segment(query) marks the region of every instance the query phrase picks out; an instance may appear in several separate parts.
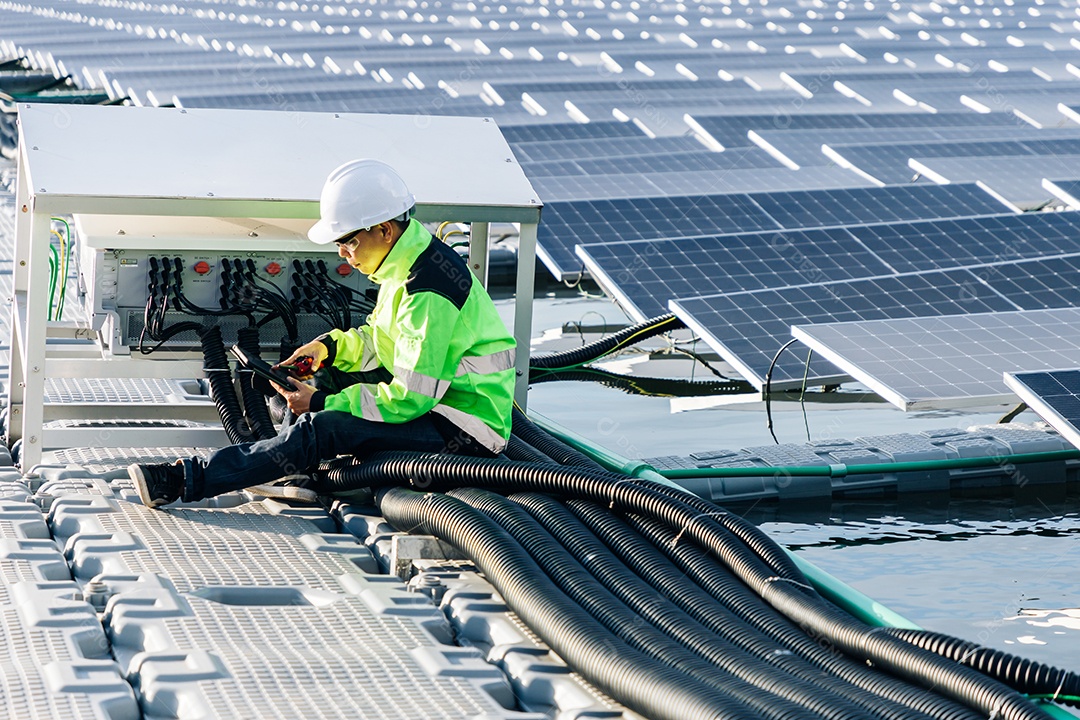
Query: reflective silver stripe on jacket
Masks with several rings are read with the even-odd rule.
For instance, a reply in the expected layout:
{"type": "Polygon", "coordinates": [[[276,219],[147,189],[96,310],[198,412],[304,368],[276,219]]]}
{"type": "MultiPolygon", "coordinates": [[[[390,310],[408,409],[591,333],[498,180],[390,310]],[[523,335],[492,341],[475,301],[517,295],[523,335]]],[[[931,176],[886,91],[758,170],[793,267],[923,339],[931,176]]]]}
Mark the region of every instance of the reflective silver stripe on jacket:
{"type": "Polygon", "coordinates": [[[394,366],[393,371],[394,378],[404,384],[408,391],[439,400],[451,386],[449,381],[430,376],[399,366],[394,366]]]}
{"type": "Polygon", "coordinates": [[[455,375],[460,376],[467,374],[489,374],[514,368],[516,354],[514,347],[509,349],[483,356],[469,356],[463,357],[455,375]]]}
{"type": "Polygon", "coordinates": [[[467,433],[479,443],[495,454],[501,453],[508,442],[480,419],[463,411],[444,405],[437,405],[431,412],[441,414],[462,430],[467,433]]]}
{"type": "Polygon", "coordinates": [[[378,408],[376,397],[367,383],[361,386],[361,415],[363,419],[380,422],[382,422],[383,418],[378,408]]]}

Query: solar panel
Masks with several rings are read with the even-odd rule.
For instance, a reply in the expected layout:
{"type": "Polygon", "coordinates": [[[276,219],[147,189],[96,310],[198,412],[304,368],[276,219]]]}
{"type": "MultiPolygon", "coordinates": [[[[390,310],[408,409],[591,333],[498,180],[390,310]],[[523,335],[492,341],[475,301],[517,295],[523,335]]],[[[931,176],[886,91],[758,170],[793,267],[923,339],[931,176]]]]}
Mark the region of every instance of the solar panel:
{"type": "Polygon", "coordinates": [[[922,223],[870,225],[848,228],[865,246],[897,273],[936,269],[1043,256],[1080,252],[1080,213],[1048,213],[1044,214],[1004,215],[972,218],[945,219],[922,223]]]}
{"type": "MultiPolygon", "coordinates": [[[[798,325],[1070,307],[1080,305],[1080,286],[1074,281],[1080,271],[1080,254],[1063,257],[987,264],[978,267],[776,289],[702,297],[684,297],[671,301],[668,306],[753,384],[761,386],[772,357],[790,336],[790,327],[798,325]]],[[[786,357],[778,361],[773,378],[778,387],[799,386],[804,374],[804,362],[786,357]]],[[[829,363],[812,364],[809,377],[817,384],[831,381],[843,374],[829,363]]]]}
{"type": "Polygon", "coordinates": [[[600,158],[544,163],[522,163],[523,170],[530,179],[536,177],[564,177],[576,175],[601,175],[639,173],[646,171],[653,173],[688,172],[704,172],[722,170],[761,168],[782,169],[781,163],[765,152],[757,148],[738,148],[725,152],[711,152],[702,147],[695,152],[681,153],[669,153],[652,156],[643,156],[600,158]]]}
{"type": "Polygon", "coordinates": [[[551,141],[516,143],[512,145],[516,157],[521,163],[561,160],[579,160],[589,158],[600,158],[656,155],[681,152],[699,152],[705,150],[701,143],[694,138],[685,136],[653,138],[643,135],[636,137],[627,137],[615,138],[610,137],[586,138],[562,141],[551,141]]]}
{"type": "Polygon", "coordinates": [[[850,172],[836,167],[812,167],[794,171],[783,169],[743,169],[701,172],[673,173],[643,173],[635,175],[606,175],[546,178],[534,178],[531,183],[545,203],[563,200],[609,199],[706,193],[711,194],[835,188],[871,185],[870,181],[853,180],[850,172]]]}
{"type": "Polygon", "coordinates": [[[557,141],[589,138],[612,137],[642,137],[643,133],[634,124],[619,122],[593,122],[588,124],[574,123],[553,123],[511,126],[499,126],[504,138],[510,143],[545,141],[557,141]]]}
{"type": "Polygon", "coordinates": [[[820,282],[825,280],[891,274],[891,270],[842,227],[824,230],[789,230],[764,233],[582,245],[576,250],[592,276],[632,315],[640,320],[665,313],[667,300],[673,298],[820,282]]]}
{"type": "Polygon", "coordinates": [[[910,182],[914,173],[908,164],[908,158],[991,158],[999,156],[1045,156],[1080,155],[1080,139],[1059,139],[1060,140],[959,142],[953,141],[929,143],[895,143],[867,145],[830,145],[822,151],[843,166],[851,166],[864,175],[886,184],[910,182]]]}
{"type": "Polygon", "coordinates": [[[910,185],[795,192],[776,192],[750,195],[752,199],[783,228],[846,225],[995,214],[1008,209],[1005,205],[973,184],[956,184],[945,186],[914,186],[910,185]]]}
{"type": "Polygon", "coordinates": [[[1002,381],[1002,372],[1019,369],[1055,369],[1075,363],[1080,355],[1080,308],[1056,309],[796,326],[791,330],[795,338],[902,410],[936,407],[954,407],[1008,400],[1011,396],[1002,381]]]}
{"type": "Polygon", "coordinates": [[[1070,208],[1074,210],[1080,209],[1080,180],[1052,180],[1044,178],[1041,185],[1045,189],[1051,194],[1063,202],[1070,208]]]}
{"type": "Polygon", "coordinates": [[[1080,370],[1071,369],[1065,370],[1060,369],[1047,372],[1004,372],[1004,381],[1024,402],[1074,446],[1080,449],[1080,370]]]}
{"type": "MultiPolygon", "coordinates": [[[[953,141],[1038,140],[1080,138],[1080,128],[1070,129],[1039,130],[1033,127],[995,126],[983,127],[905,128],[883,128],[828,130],[764,131],[756,134],[755,142],[763,147],[770,146],[777,152],[800,166],[829,164],[833,162],[821,150],[821,145],[862,145],[935,141],[953,141]]],[[[915,171],[908,171],[908,178],[913,175],[915,171]]]]}
{"type": "Polygon", "coordinates": [[[982,127],[994,125],[1016,125],[1016,117],[1007,113],[976,114],[969,112],[932,114],[913,111],[900,113],[857,114],[843,113],[800,114],[784,112],[775,112],[770,114],[714,117],[695,115],[694,120],[713,139],[726,147],[748,146],[747,131],[757,131],[862,128],[935,128],[965,126],[982,127]]]}
{"type": "Polygon", "coordinates": [[[1080,155],[1069,156],[957,158],[926,158],[914,157],[909,160],[909,168],[939,182],[979,182],[1017,206],[1025,209],[1040,208],[1053,199],[1053,195],[1042,186],[1042,179],[1049,177],[1068,177],[1076,173],[1080,165],[1080,155]]]}
{"type": "Polygon", "coordinates": [[[1008,208],[975,185],[959,185],[902,186],[716,195],[695,195],[608,200],[550,202],[545,207],[538,239],[538,251],[543,261],[556,277],[567,280],[576,275],[582,265],[572,249],[577,244],[714,235],[787,228],[793,229],[999,213],[1008,208]]]}
{"type": "Polygon", "coordinates": [[[632,314],[642,319],[663,313],[669,299],[800,284],[813,284],[844,279],[952,268],[1016,259],[1080,252],[1080,213],[1057,213],[1042,215],[1003,215],[837,227],[821,230],[782,230],[732,235],[578,245],[577,254],[593,277],[632,314]],[[747,255],[755,255],[752,273],[746,272],[747,255]],[[732,250],[737,248],[741,255],[732,257],[732,250]]]}

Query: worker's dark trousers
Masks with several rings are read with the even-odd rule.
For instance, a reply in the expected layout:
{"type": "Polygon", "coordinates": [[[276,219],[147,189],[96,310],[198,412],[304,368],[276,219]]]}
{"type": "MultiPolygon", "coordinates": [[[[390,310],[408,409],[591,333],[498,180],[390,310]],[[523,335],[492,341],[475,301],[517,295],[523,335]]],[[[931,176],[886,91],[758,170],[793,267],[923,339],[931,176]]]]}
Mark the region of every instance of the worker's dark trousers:
{"type": "Polygon", "coordinates": [[[324,410],[314,413],[305,413],[274,438],[224,447],[214,452],[205,460],[193,458],[184,461],[186,481],[182,500],[189,502],[273,481],[289,475],[313,471],[321,461],[345,454],[364,454],[380,450],[407,450],[421,452],[440,452],[448,445],[428,415],[403,423],[395,424],[365,420],[346,412],[324,410]]]}

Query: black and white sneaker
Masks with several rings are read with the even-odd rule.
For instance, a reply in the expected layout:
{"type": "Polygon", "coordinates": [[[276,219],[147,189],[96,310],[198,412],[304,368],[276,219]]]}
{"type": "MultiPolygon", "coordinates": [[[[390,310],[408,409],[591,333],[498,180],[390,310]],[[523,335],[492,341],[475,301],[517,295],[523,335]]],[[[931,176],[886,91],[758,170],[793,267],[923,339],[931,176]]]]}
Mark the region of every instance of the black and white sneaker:
{"type": "Polygon", "coordinates": [[[128,474],[134,483],[139,496],[146,507],[154,508],[174,502],[180,499],[185,484],[184,467],[179,461],[173,464],[157,464],[147,465],[133,464],[128,467],[128,474]]]}

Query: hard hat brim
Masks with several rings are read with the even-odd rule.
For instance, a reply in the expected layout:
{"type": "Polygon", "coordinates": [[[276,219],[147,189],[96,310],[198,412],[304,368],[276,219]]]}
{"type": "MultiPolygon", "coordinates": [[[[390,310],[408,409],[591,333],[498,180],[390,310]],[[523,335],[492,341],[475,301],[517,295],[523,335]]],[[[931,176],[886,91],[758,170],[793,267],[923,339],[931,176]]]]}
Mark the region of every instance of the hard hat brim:
{"type": "Polygon", "coordinates": [[[325,220],[320,220],[308,230],[307,236],[309,240],[318,245],[326,245],[335,241],[340,235],[331,228],[329,223],[325,220]]]}

